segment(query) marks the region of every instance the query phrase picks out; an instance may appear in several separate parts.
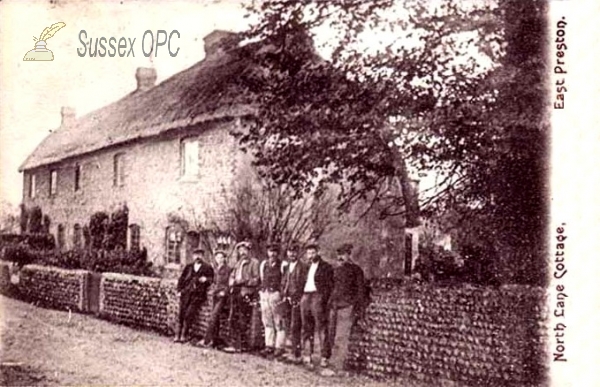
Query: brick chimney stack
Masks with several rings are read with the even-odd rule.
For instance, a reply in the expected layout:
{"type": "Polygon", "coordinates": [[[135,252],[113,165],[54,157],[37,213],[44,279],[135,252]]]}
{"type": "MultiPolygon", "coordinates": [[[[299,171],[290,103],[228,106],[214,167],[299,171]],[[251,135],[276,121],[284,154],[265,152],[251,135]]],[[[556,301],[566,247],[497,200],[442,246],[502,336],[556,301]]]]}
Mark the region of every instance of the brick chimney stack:
{"type": "Polygon", "coordinates": [[[143,68],[141,67],[136,69],[136,75],[137,87],[136,91],[146,91],[154,87],[157,79],[156,69],[152,68],[143,68]]]}
{"type": "Polygon", "coordinates": [[[61,126],[65,127],[73,125],[76,119],[76,113],[74,108],[70,107],[62,107],[61,110],[61,126]]]}
{"type": "Polygon", "coordinates": [[[204,46],[206,58],[209,58],[217,56],[221,53],[226,51],[238,45],[239,41],[238,34],[233,32],[220,30],[216,30],[204,37],[204,46]]]}

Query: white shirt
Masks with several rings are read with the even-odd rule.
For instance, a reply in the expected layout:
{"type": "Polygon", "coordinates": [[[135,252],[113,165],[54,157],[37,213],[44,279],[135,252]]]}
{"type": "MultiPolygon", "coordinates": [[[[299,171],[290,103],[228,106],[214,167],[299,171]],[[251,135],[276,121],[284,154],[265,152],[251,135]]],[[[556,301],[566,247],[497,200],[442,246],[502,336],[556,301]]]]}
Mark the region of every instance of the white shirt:
{"type": "Polygon", "coordinates": [[[304,290],[304,292],[315,292],[317,291],[316,286],[314,279],[316,271],[318,267],[318,262],[312,262],[310,266],[309,270],[306,284],[304,290]]]}
{"type": "Polygon", "coordinates": [[[193,265],[194,272],[198,272],[201,266],[201,263],[195,262],[194,263],[194,267],[193,265]]]}
{"type": "Polygon", "coordinates": [[[294,270],[297,263],[297,261],[291,261],[293,262],[289,262],[289,272],[290,274],[293,273],[294,270]]]}

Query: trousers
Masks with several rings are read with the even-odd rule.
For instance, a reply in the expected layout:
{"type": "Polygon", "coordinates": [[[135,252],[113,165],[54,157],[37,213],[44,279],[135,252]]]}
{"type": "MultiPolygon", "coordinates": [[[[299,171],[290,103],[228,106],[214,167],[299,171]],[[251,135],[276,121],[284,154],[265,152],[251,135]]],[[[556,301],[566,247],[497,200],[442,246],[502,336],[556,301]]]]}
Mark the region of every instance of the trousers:
{"type": "Polygon", "coordinates": [[[220,339],[219,335],[221,319],[226,306],[228,300],[227,296],[222,296],[214,295],[213,300],[213,307],[207,329],[205,334],[204,341],[207,343],[211,343],[215,346],[220,339]]]}
{"type": "Polygon", "coordinates": [[[355,318],[353,308],[351,305],[343,308],[332,307],[329,311],[328,332],[328,346],[332,352],[332,365],[336,368],[341,369],[345,368],[345,364],[348,348],[349,340],[351,329],[355,322],[355,318]]]}
{"type": "Polygon", "coordinates": [[[271,292],[263,291],[259,293],[260,295],[260,303],[262,320],[265,331],[265,346],[269,348],[284,349],[286,333],[285,335],[282,301],[280,292],[271,292]]]}
{"type": "Polygon", "coordinates": [[[300,357],[302,348],[302,317],[301,310],[300,299],[296,300],[292,299],[286,311],[285,320],[286,338],[290,338],[291,343],[292,347],[292,354],[296,357],[300,357]]]}
{"type": "Polygon", "coordinates": [[[308,351],[308,355],[312,355],[314,351],[314,337],[318,336],[321,353],[321,357],[325,359],[329,359],[331,355],[331,350],[328,339],[327,308],[323,295],[318,293],[305,293],[302,297],[300,305],[301,309],[302,331],[302,340],[305,351],[308,351]]]}
{"type": "Polygon", "coordinates": [[[252,317],[254,300],[253,297],[247,295],[243,296],[239,293],[233,293],[230,298],[231,302],[230,306],[229,325],[229,329],[231,340],[231,345],[236,349],[240,351],[247,351],[251,349],[252,345],[250,341],[250,332],[252,317]]]}

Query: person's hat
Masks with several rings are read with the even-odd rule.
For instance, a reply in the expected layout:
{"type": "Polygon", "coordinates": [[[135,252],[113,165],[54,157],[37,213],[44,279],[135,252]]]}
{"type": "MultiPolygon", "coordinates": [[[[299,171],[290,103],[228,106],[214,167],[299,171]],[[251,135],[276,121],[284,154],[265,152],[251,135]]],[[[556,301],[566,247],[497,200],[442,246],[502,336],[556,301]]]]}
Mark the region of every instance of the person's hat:
{"type": "Polygon", "coordinates": [[[204,254],[205,250],[199,247],[197,249],[196,247],[193,251],[194,254],[204,254]]]}
{"type": "Polygon", "coordinates": [[[279,252],[280,250],[279,245],[275,243],[269,243],[267,246],[267,250],[270,251],[275,251],[279,252]]]}
{"type": "Polygon", "coordinates": [[[345,243],[338,247],[337,252],[339,254],[351,254],[353,247],[353,245],[349,243],[345,243]]]}
{"type": "Polygon", "coordinates": [[[248,241],[242,241],[237,244],[236,249],[242,247],[244,247],[248,249],[251,249],[251,243],[248,241]]]}
{"type": "Polygon", "coordinates": [[[298,251],[299,249],[299,243],[295,241],[293,241],[287,246],[287,250],[290,251],[298,251]]]}
{"type": "Polygon", "coordinates": [[[319,249],[319,246],[316,240],[309,240],[306,245],[306,249],[319,249]]]}
{"type": "Polygon", "coordinates": [[[214,252],[214,256],[217,256],[219,254],[224,255],[222,256],[227,257],[227,253],[223,250],[217,250],[214,252]]]}

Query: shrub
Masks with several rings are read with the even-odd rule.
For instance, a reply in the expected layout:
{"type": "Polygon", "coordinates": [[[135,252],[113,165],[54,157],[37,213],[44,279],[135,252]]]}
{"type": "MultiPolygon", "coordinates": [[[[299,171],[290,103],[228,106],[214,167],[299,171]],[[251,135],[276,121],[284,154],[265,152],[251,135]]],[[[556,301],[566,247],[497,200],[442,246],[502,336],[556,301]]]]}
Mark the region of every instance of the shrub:
{"type": "Polygon", "coordinates": [[[103,246],[103,240],[104,242],[109,216],[104,212],[96,212],[91,216],[89,224],[89,231],[91,246],[92,249],[97,250],[101,249],[103,246]]]}
{"type": "Polygon", "coordinates": [[[0,234],[0,248],[10,246],[18,245],[23,244],[34,250],[50,250],[54,249],[55,245],[55,241],[53,235],[44,233],[38,234],[31,234],[27,233],[25,234],[0,234]]]}
{"type": "Polygon", "coordinates": [[[28,232],[33,234],[40,233],[44,232],[43,222],[42,209],[38,206],[34,206],[30,211],[29,217],[28,228],[28,232]]]}
{"type": "Polygon", "coordinates": [[[24,244],[16,244],[14,245],[10,245],[5,247],[3,253],[3,257],[5,260],[17,263],[18,266],[22,266],[33,263],[36,260],[35,253],[24,244]]]}

